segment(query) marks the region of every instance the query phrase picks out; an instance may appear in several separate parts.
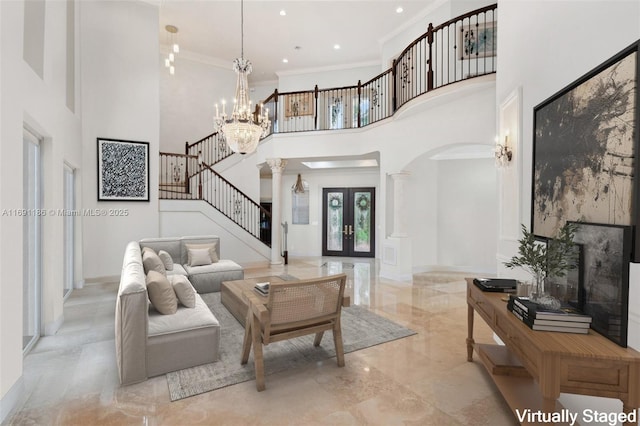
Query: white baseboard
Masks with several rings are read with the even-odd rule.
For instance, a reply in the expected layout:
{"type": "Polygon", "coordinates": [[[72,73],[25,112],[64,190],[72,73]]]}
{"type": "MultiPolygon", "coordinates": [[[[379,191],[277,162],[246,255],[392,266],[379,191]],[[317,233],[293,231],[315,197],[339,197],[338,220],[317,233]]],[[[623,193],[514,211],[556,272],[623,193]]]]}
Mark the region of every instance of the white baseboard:
{"type": "Polygon", "coordinates": [[[85,284],[85,280],[79,280],[74,283],[74,289],[81,289],[83,288],[85,284]]]}
{"type": "Polygon", "coordinates": [[[44,335],[47,336],[55,335],[61,326],[64,322],[64,315],[62,314],[54,321],[47,324],[45,324],[44,331],[44,335]]]}
{"type": "Polygon", "coordinates": [[[4,424],[4,422],[8,417],[11,413],[17,406],[25,389],[24,384],[23,376],[20,377],[9,390],[4,397],[0,399],[0,424],[4,424]]]}

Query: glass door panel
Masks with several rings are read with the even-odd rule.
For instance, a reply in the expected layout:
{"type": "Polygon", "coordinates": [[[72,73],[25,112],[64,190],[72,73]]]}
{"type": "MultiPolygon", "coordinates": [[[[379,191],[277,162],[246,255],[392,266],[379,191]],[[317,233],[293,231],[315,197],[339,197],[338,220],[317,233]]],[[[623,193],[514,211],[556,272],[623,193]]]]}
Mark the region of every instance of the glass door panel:
{"type": "Polygon", "coordinates": [[[326,195],[326,202],[325,213],[327,216],[327,240],[326,247],[328,251],[341,252],[344,250],[343,234],[344,214],[344,194],[341,192],[328,192],[326,195]]]}
{"type": "Polygon", "coordinates": [[[76,206],[75,201],[75,174],[73,169],[65,164],[64,169],[64,209],[73,214],[68,214],[64,216],[64,274],[63,297],[68,297],[73,289],[75,257],[75,247],[74,243],[75,237],[75,214],[74,214],[76,206]]]}
{"type": "MultiPolygon", "coordinates": [[[[41,225],[40,216],[36,214],[24,216],[23,229],[24,238],[23,255],[23,353],[28,352],[40,336],[41,276],[41,225]]],[[[25,130],[23,134],[24,153],[23,198],[23,206],[28,211],[38,211],[42,208],[41,203],[41,167],[40,146],[38,138],[31,133],[25,130]]]]}
{"type": "Polygon", "coordinates": [[[354,209],[353,207],[354,215],[354,251],[359,252],[371,252],[371,199],[372,193],[367,191],[368,192],[354,192],[354,209]]]}

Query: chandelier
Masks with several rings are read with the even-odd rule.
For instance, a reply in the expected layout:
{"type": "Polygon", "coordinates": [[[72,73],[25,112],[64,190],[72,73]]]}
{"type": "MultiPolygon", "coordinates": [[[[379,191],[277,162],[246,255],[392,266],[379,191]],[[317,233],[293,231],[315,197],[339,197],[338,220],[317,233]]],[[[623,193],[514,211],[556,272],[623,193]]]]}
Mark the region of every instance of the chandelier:
{"type": "Polygon", "coordinates": [[[231,115],[227,116],[226,101],[222,100],[222,115],[220,115],[218,104],[215,105],[216,111],[214,119],[215,130],[221,133],[230,149],[241,154],[248,154],[255,151],[260,139],[268,133],[270,122],[268,115],[268,109],[261,105],[254,112],[249,95],[248,74],[252,73],[252,66],[249,60],[244,59],[243,41],[244,37],[243,0],[241,0],[241,56],[233,61],[233,69],[237,75],[237,81],[234,100],[231,115]]]}
{"type": "Polygon", "coordinates": [[[165,28],[168,34],[168,38],[170,46],[169,54],[165,60],[165,67],[168,68],[170,74],[173,75],[175,74],[175,60],[176,56],[179,52],[179,45],[177,39],[178,28],[173,25],[166,25],[165,28]]]}

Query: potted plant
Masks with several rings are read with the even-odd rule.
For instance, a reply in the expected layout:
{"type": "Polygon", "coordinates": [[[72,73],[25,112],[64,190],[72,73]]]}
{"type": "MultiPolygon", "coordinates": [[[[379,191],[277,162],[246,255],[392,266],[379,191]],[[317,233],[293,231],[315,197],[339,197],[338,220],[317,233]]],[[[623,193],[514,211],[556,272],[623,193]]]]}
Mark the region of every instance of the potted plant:
{"type": "Polygon", "coordinates": [[[547,245],[536,240],[535,236],[522,225],[522,237],[519,241],[518,255],[513,256],[510,261],[503,263],[508,268],[522,267],[532,275],[536,287],[531,298],[536,302],[554,308],[560,307],[559,301],[545,293],[544,288],[545,279],[549,277],[564,277],[568,270],[577,268],[577,252],[574,246],[573,240],[577,227],[575,223],[566,222],[560,230],[556,238],[549,240],[547,245]]]}

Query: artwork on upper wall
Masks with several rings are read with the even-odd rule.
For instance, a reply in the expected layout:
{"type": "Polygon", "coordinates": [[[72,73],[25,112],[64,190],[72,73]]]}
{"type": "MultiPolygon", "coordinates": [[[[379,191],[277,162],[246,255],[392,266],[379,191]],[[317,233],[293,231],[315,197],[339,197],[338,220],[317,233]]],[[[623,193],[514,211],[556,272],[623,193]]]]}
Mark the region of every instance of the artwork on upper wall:
{"type": "Polygon", "coordinates": [[[578,269],[570,271],[567,280],[570,287],[578,286],[578,307],[585,313],[592,317],[591,328],[623,347],[627,345],[629,287],[629,266],[631,246],[631,227],[625,226],[594,224],[576,222],[577,228],[575,233],[574,240],[581,248],[581,257],[578,269]]]}
{"type": "Polygon", "coordinates": [[[497,50],[497,29],[495,21],[485,22],[480,21],[471,25],[463,25],[460,30],[459,41],[458,45],[461,46],[460,59],[482,58],[496,56],[497,50]]]}
{"type": "Polygon", "coordinates": [[[300,93],[289,94],[284,96],[285,112],[285,118],[289,118],[312,115],[314,114],[314,92],[304,92],[300,93]]]}
{"type": "Polygon", "coordinates": [[[98,201],[149,201],[149,143],[124,140],[98,138],[97,160],[98,164],[98,201]]]}
{"type": "MultiPolygon", "coordinates": [[[[638,225],[638,210],[633,203],[638,194],[636,155],[638,150],[638,119],[637,110],[638,94],[637,73],[638,47],[636,43],[571,84],[550,98],[534,108],[534,121],[531,229],[537,237],[549,238],[557,233],[567,220],[595,223],[622,225],[638,225]]],[[[640,255],[640,250],[634,250],[636,258],[640,255]]],[[[636,238],[636,244],[640,243],[640,238],[636,238]]]]}

